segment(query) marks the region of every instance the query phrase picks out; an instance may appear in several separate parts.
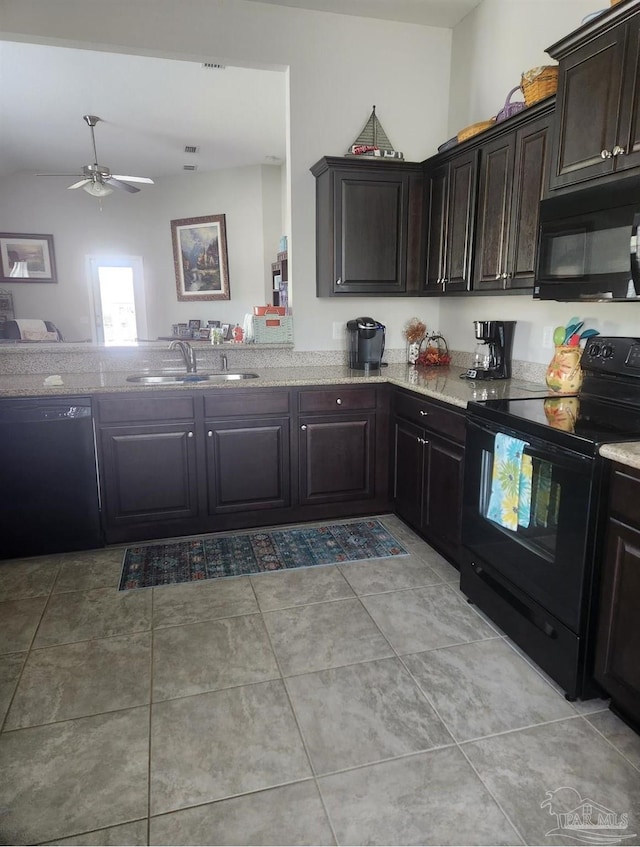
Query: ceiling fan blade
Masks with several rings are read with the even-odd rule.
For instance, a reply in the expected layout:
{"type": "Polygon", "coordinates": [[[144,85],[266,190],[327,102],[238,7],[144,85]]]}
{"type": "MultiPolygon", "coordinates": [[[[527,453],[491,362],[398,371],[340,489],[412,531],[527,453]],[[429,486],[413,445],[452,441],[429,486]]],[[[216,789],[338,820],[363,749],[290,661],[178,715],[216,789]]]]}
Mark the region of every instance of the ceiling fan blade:
{"type": "Polygon", "coordinates": [[[151,178],[132,176],[122,175],[118,175],[114,174],[111,178],[132,182],[136,182],[148,184],[154,184],[154,182],[151,178]]]}
{"type": "Polygon", "coordinates": [[[91,179],[83,178],[83,179],[67,187],[68,191],[70,189],[76,189],[84,186],[88,184],[93,181],[91,179]]]}
{"type": "Polygon", "coordinates": [[[110,186],[113,185],[113,186],[124,190],[130,193],[136,193],[140,191],[140,189],[120,180],[112,175],[111,177],[105,180],[105,184],[110,186]]]}

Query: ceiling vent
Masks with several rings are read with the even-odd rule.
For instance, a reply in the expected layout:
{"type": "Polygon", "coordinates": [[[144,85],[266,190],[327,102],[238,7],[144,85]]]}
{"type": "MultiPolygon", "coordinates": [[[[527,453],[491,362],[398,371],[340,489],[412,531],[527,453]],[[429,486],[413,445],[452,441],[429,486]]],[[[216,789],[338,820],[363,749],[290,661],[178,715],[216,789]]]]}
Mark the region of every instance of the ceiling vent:
{"type": "Polygon", "coordinates": [[[202,64],[202,69],[213,70],[222,70],[227,69],[225,65],[218,63],[206,62],[202,64]]]}
{"type": "Polygon", "coordinates": [[[199,146],[187,145],[184,148],[184,152],[187,154],[194,154],[199,152],[199,146]]]}
{"type": "Polygon", "coordinates": [[[184,164],[183,166],[183,170],[188,171],[196,171],[198,166],[194,164],[184,164]]]}

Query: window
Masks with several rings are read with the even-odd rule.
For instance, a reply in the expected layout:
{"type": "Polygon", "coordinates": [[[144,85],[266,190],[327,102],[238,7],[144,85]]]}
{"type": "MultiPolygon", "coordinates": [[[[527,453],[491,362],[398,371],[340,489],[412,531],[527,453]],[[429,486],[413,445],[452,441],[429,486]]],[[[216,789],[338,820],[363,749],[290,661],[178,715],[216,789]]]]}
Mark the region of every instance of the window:
{"type": "Polygon", "coordinates": [[[96,342],[112,346],[135,344],[137,340],[147,338],[146,311],[142,261],[141,257],[125,256],[117,257],[90,257],[89,262],[91,297],[93,312],[93,337],[96,342]]]}

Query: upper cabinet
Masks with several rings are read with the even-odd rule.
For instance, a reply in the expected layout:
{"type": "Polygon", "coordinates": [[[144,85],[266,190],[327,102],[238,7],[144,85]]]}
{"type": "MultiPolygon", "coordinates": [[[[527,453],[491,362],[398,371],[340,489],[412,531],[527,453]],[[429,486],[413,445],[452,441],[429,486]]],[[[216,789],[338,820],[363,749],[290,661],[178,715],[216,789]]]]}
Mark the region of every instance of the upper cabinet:
{"type": "Polygon", "coordinates": [[[551,115],[546,115],[483,146],[478,201],[476,247],[473,280],[474,291],[532,289],[534,279],[539,217],[539,207],[548,173],[548,132],[551,115]]]}
{"type": "Polygon", "coordinates": [[[553,114],[554,100],[549,98],[485,132],[426,162],[425,260],[426,264],[424,293],[433,294],[532,292],[537,249],[539,206],[547,180],[550,157],[549,130],[553,114]]]}
{"type": "Polygon", "coordinates": [[[442,164],[427,170],[426,219],[426,275],[425,292],[437,294],[468,291],[471,286],[473,235],[476,201],[478,165],[478,150],[472,149],[457,154],[442,164]]]}
{"type": "Polygon", "coordinates": [[[616,174],[640,167],[640,3],[627,0],[547,49],[552,58],[559,60],[559,79],[556,103],[557,107],[549,188],[556,191],[595,178],[613,179],[616,174]]]}
{"type": "Polygon", "coordinates": [[[316,179],[316,247],[317,293],[319,297],[349,295],[401,295],[418,292],[421,287],[421,240],[423,197],[422,168],[418,165],[391,160],[387,161],[372,158],[324,157],[310,169],[316,179]]]}

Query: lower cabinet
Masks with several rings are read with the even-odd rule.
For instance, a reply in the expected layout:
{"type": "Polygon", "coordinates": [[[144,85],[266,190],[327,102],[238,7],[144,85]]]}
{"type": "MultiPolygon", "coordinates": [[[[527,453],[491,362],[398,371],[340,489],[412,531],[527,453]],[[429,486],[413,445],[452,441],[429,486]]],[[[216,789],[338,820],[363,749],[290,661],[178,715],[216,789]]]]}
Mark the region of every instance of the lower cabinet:
{"type": "Polygon", "coordinates": [[[612,472],[608,529],[602,576],[600,609],[596,647],[595,678],[612,697],[612,707],[638,728],[640,724],[640,628],[638,624],[638,611],[640,607],[640,472],[624,466],[614,465],[612,472]]]}
{"type": "Polygon", "coordinates": [[[398,390],[394,396],[393,446],[394,452],[394,481],[393,492],[396,512],[453,562],[458,565],[461,540],[461,516],[464,457],[465,415],[421,396],[398,390]]]}
{"type": "Polygon", "coordinates": [[[386,386],[341,388],[269,389],[158,392],[99,396],[96,401],[96,427],[105,537],[108,544],[280,523],[358,515],[389,510],[388,471],[388,391],[386,386]]]}

